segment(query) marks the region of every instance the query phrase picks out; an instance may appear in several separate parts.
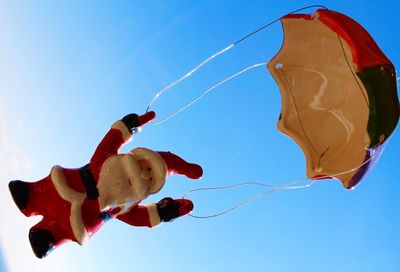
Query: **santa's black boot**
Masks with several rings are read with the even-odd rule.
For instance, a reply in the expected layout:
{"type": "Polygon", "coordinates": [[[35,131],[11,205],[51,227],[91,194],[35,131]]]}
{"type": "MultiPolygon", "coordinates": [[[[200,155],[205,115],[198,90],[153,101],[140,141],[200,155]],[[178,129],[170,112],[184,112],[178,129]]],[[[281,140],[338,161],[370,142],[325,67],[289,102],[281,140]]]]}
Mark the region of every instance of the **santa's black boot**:
{"type": "Polygon", "coordinates": [[[54,239],[52,234],[48,231],[43,229],[37,228],[31,228],[29,234],[29,238],[33,252],[38,258],[42,258],[47,256],[54,248],[54,239]]]}
{"type": "Polygon", "coordinates": [[[21,211],[27,206],[29,195],[29,187],[27,182],[25,182],[18,180],[14,180],[10,182],[9,183],[9,189],[14,200],[16,204],[21,211]]]}

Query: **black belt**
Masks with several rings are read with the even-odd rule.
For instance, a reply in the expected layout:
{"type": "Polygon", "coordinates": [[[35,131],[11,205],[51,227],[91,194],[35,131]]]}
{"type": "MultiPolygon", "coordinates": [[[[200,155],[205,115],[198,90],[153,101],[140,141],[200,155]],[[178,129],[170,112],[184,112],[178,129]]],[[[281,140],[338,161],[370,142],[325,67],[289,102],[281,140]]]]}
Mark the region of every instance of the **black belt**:
{"type": "Polygon", "coordinates": [[[89,164],[87,164],[79,169],[81,178],[86,189],[86,193],[88,198],[91,199],[97,199],[99,196],[99,192],[96,186],[96,183],[90,170],[89,164]]]}

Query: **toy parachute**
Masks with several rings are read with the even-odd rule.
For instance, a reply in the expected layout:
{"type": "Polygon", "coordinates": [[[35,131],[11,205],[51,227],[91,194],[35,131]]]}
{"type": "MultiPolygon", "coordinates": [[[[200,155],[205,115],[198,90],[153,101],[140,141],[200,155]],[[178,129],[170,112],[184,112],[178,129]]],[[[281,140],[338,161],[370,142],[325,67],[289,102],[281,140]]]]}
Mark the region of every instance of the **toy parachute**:
{"type": "Polygon", "coordinates": [[[320,6],[309,6],[292,12],[263,26],[214,54],[174,82],[155,95],[148,108],[158,99],[160,95],[191,75],[217,56],[231,49],[257,33],[275,23],[280,21],[283,27],[284,39],[281,50],[268,62],[254,64],[224,79],[205,91],[202,95],[156,124],[160,124],[179,112],[187,108],[214,89],[229,80],[256,67],[267,67],[281,90],[282,108],[277,127],[280,131],[293,139],[300,147],[305,155],[307,180],[339,179],[345,188],[350,189],[355,187],[375,164],[382,152],[399,119],[399,104],[395,69],[391,61],[387,58],[367,31],[358,23],[345,15],[320,6]],[[322,8],[311,14],[298,14],[297,12],[312,7],[322,8]]]}
{"type": "Polygon", "coordinates": [[[279,86],[282,98],[282,109],[277,128],[295,140],[305,154],[307,165],[307,177],[314,179],[334,177],[339,178],[345,188],[350,189],[359,183],[367,171],[372,167],[382,151],[387,140],[395,128],[399,118],[399,106],[395,68],[365,29],[352,19],[338,12],[320,9],[313,14],[290,14],[281,18],[284,34],[284,42],[279,52],[268,64],[268,69],[279,86]]]}

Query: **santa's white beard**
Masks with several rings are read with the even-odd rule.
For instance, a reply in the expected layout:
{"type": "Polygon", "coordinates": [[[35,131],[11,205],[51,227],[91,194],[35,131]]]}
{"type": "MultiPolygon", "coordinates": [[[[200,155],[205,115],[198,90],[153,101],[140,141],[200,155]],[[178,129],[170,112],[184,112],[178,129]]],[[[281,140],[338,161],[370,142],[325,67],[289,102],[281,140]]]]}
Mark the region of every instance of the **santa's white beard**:
{"type": "Polygon", "coordinates": [[[137,162],[133,156],[129,154],[122,154],[109,158],[104,164],[101,170],[98,184],[100,208],[102,211],[116,207],[128,208],[133,205],[137,204],[148,196],[147,190],[149,185],[141,178],[141,170],[137,162]]]}
{"type": "Polygon", "coordinates": [[[103,188],[108,187],[110,188],[107,190],[102,190],[104,191],[99,190],[99,194],[103,197],[100,197],[100,206],[101,210],[104,210],[120,206],[132,205],[135,202],[139,202],[141,201],[134,196],[133,197],[130,186],[126,186],[123,182],[122,184],[114,186],[103,186],[103,188]]]}

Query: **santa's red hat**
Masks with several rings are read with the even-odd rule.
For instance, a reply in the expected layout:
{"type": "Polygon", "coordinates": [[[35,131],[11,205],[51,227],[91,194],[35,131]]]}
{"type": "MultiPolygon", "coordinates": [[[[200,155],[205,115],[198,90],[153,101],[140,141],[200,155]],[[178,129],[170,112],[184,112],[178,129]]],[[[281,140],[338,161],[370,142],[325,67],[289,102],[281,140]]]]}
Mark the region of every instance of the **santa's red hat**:
{"type": "Polygon", "coordinates": [[[168,175],[177,174],[184,175],[189,178],[192,179],[198,179],[202,176],[203,172],[202,168],[199,165],[187,162],[178,156],[170,152],[157,152],[163,159],[167,165],[168,169],[168,175]]]}

